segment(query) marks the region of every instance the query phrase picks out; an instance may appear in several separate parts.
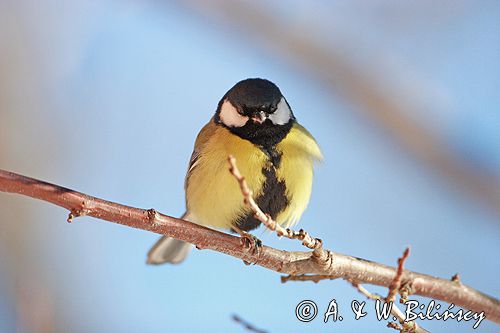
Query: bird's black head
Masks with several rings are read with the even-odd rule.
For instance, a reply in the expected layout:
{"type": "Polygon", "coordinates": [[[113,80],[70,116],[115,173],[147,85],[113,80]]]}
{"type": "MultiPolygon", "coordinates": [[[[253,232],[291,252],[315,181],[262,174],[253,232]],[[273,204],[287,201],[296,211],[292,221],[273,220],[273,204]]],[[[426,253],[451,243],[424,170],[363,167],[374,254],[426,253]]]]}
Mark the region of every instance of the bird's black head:
{"type": "Polygon", "coordinates": [[[294,116],[286,100],[277,86],[273,83],[264,79],[254,78],[256,79],[247,79],[239,82],[228,91],[220,101],[214,118],[215,122],[228,128],[230,131],[244,139],[248,140],[257,145],[265,147],[272,147],[281,141],[289,132],[295,120],[294,116]]]}

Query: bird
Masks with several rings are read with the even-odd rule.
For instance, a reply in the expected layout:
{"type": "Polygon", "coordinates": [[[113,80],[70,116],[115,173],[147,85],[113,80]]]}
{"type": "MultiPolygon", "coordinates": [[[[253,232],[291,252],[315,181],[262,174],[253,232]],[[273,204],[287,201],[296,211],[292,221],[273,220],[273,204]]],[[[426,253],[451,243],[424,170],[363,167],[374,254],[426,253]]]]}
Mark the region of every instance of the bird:
{"type": "MultiPolygon", "coordinates": [[[[227,158],[231,155],[237,160],[238,167],[254,194],[255,200],[263,212],[267,213],[279,224],[284,227],[290,227],[298,222],[308,204],[312,188],[314,163],[322,160],[322,153],[316,141],[306,128],[299,124],[289,104],[277,86],[267,79],[249,78],[236,83],[220,100],[215,113],[209,121],[201,130],[196,139],[185,179],[185,195],[186,211],[181,218],[204,226],[236,232],[243,236],[248,236],[248,232],[259,227],[261,223],[244,203],[238,183],[228,170],[227,158]]],[[[192,245],[183,241],[163,236],[154,245],[148,253],[147,263],[156,265],[165,263],[178,264],[187,257],[192,245]]]]}

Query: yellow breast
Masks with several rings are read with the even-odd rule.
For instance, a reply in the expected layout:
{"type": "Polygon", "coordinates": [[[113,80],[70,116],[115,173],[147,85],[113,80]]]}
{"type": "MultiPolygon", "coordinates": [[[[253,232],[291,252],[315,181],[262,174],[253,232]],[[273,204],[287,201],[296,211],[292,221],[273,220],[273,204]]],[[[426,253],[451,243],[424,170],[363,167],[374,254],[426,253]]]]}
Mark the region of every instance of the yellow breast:
{"type": "Polygon", "coordinates": [[[246,215],[248,211],[244,205],[238,183],[229,172],[227,159],[229,155],[233,155],[237,160],[238,166],[241,172],[245,176],[250,187],[256,194],[260,193],[264,179],[262,172],[262,166],[266,160],[266,155],[251,143],[229,132],[226,128],[209,124],[212,128],[208,128],[207,138],[202,137],[203,130],[198,139],[202,141],[202,147],[195,165],[190,174],[186,186],[187,209],[197,223],[218,228],[230,228],[232,224],[238,217],[246,215]]]}
{"type": "Polygon", "coordinates": [[[321,160],[322,156],[320,149],[313,137],[305,128],[296,123],[292,128],[289,134],[277,146],[277,150],[282,153],[282,158],[280,166],[277,170],[277,176],[278,180],[283,180],[286,184],[286,194],[289,200],[289,205],[283,212],[278,215],[277,222],[286,227],[292,226],[298,222],[308,204],[312,188],[313,172],[313,165],[314,161],[321,160]]]}
{"type": "MultiPolygon", "coordinates": [[[[255,198],[261,195],[265,177],[262,172],[263,167],[268,164],[268,157],[264,152],[249,141],[240,138],[221,126],[217,126],[210,121],[199,134],[195,147],[198,157],[190,171],[186,184],[186,204],[193,221],[203,225],[220,228],[230,228],[237,219],[250,213],[244,205],[242,195],[237,182],[228,170],[227,156],[231,155],[235,156],[239,169],[246,179],[250,188],[254,191],[255,198]]],[[[284,225],[290,225],[298,221],[308,203],[311,190],[313,171],[313,160],[321,158],[321,153],[316,143],[312,137],[302,126],[295,124],[288,135],[275,148],[282,154],[280,166],[276,170],[277,179],[286,183],[286,193],[289,204],[277,217],[277,222],[284,225]]]]}

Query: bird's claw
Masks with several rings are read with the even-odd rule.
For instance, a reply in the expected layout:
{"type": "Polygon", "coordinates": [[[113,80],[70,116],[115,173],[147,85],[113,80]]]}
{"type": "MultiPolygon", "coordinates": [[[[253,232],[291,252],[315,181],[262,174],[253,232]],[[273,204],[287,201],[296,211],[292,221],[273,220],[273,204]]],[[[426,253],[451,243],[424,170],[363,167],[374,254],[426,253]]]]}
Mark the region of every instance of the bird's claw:
{"type": "Polygon", "coordinates": [[[240,242],[242,246],[246,248],[254,254],[259,255],[260,253],[260,249],[262,246],[262,241],[255,236],[251,234],[245,232],[240,234],[240,242]]]}

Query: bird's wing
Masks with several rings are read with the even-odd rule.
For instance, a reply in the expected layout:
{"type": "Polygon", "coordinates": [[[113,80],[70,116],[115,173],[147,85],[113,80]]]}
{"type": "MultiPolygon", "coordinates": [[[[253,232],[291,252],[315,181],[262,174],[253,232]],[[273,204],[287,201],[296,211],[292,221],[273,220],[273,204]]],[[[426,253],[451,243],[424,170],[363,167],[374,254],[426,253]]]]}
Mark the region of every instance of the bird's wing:
{"type": "Polygon", "coordinates": [[[213,118],[201,129],[196,139],[193,151],[189,162],[187,174],[186,174],[184,187],[187,188],[188,181],[191,173],[196,167],[203,150],[203,149],[211,136],[216,129],[216,125],[213,118]]]}

